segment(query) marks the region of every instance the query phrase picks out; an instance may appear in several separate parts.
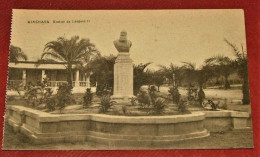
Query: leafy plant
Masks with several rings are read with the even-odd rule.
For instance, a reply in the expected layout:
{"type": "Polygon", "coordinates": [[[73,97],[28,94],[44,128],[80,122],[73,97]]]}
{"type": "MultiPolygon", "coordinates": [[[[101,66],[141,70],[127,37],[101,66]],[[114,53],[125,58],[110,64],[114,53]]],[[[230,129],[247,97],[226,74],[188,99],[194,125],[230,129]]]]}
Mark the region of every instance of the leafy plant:
{"type": "Polygon", "coordinates": [[[110,96],[105,96],[101,97],[101,102],[99,103],[100,105],[100,110],[98,110],[102,113],[106,113],[116,102],[111,100],[110,96]]]}
{"type": "Polygon", "coordinates": [[[137,96],[137,100],[138,100],[140,106],[143,108],[146,106],[148,106],[149,107],[151,103],[149,95],[148,96],[147,92],[143,91],[140,91],[137,96]]]}
{"type": "Polygon", "coordinates": [[[178,104],[180,99],[181,94],[180,94],[178,89],[175,85],[174,87],[170,87],[170,89],[168,91],[170,96],[171,96],[173,103],[174,103],[178,104]]]}
{"type": "Polygon", "coordinates": [[[83,98],[83,105],[85,108],[91,105],[93,97],[93,93],[91,93],[91,88],[87,88],[85,94],[83,98]]]}
{"type": "Polygon", "coordinates": [[[40,103],[40,100],[37,99],[37,95],[38,91],[42,90],[41,89],[40,87],[32,85],[33,84],[28,84],[27,86],[26,84],[24,98],[25,98],[28,104],[33,106],[34,107],[40,103]]]}
{"type": "Polygon", "coordinates": [[[72,88],[73,88],[70,84],[66,83],[61,85],[60,85],[57,92],[56,96],[57,104],[56,104],[58,108],[60,111],[61,112],[66,106],[70,104],[75,103],[75,101],[72,94],[72,88]]]}
{"type": "Polygon", "coordinates": [[[24,53],[20,47],[18,47],[11,45],[10,48],[10,52],[9,56],[10,56],[9,58],[10,62],[15,62],[15,63],[19,61],[19,59],[22,59],[26,61],[28,58],[26,54],[24,53]]]}
{"type": "Polygon", "coordinates": [[[54,111],[56,107],[56,102],[57,104],[56,99],[53,95],[52,97],[49,97],[46,101],[46,108],[50,111],[54,111]]]}
{"type": "Polygon", "coordinates": [[[144,64],[134,65],[134,93],[135,95],[138,94],[142,85],[148,84],[148,83],[150,79],[149,77],[150,77],[147,72],[147,70],[144,70],[152,63],[148,63],[144,64]]]}
{"type": "Polygon", "coordinates": [[[134,107],[136,104],[136,98],[132,97],[130,103],[131,101],[131,103],[134,107]]]}
{"type": "Polygon", "coordinates": [[[154,114],[161,114],[164,110],[166,106],[165,103],[165,99],[161,98],[158,98],[154,92],[155,91],[149,90],[148,89],[148,93],[144,91],[140,91],[138,95],[137,94],[137,99],[139,103],[139,105],[143,108],[149,109],[148,110],[148,111],[153,113],[154,114]]]}
{"type": "Polygon", "coordinates": [[[161,114],[164,110],[166,106],[165,104],[165,100],[162,98],[156,98],[155,101],[154,105],[153,103],[153,108],[152,109],[155,114],[161,114]]]}
{"type": "Polygon", "coordinates": [[[178,104],[178,109],[179,113],[183,113],[182,114],[189,112],[187,108],[187,103],[181,99],[180,100],[178,104]]]}
{"type": "Polygon", "coordinates": [[[202,105],[202,104],[205,98],[205,94],[203,90],[202,91],[202,86],[199,90],[198,95],[198,101],[200,105],[201,107],[202,105]]]}

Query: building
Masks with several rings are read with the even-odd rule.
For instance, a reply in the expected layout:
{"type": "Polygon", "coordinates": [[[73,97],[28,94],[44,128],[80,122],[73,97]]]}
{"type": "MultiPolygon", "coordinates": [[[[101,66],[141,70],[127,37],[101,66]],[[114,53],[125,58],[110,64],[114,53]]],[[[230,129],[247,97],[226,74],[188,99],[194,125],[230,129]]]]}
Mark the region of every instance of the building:
{"type": "MultiPolygon", "coordinates": [[[[48,78],[48,82],[47,85],[52,88],[53,88],[54,94],[57,90],[58,86],[62,84],[67,82],[67,78],[66,69],[65,65],[62,63],[51,63],[37,64],[37,62],[25,61],[20,61],[17,63],[9,63],[8,84],[8,90],[11,90],[14,85],[18,83],[18,84],[22,84],[22,86],[24,86],[29,83],[34,84],[35,84],[39,81],[43,81],[46,78],[48,78]]],[[[90,82],[90,74],[88,74],[84,72],[79,69],[74,65],[72,66],[73,72],[72,79],[73,89],[73,93],[81,93],[85,92],[86,88],[91,88],[93,93],[96,91],[95,82],[94,84],[90,82]]]]}

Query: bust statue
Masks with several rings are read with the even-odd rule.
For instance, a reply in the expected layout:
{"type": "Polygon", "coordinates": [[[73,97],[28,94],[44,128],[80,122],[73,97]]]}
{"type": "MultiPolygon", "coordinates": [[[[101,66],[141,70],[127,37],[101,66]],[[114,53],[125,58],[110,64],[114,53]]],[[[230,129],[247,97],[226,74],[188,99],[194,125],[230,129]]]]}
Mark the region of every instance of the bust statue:
{"type": "Polygon", "coordinates": [[[128,40],[127,39],[127,33],[126,31],[122,31],[120,35],[120,38],[117,40],[116,40],[113,42],[115,47],[119,53],[122,52],[129,52],[130,50],[131,45],[132,47],[132,42],[128,40]]]}

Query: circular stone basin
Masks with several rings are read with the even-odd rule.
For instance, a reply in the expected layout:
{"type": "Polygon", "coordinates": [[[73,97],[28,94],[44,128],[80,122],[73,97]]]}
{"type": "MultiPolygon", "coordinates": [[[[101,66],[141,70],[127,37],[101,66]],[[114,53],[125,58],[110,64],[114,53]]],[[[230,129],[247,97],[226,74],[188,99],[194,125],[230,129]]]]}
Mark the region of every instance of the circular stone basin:
{"type": "Polygon", "coordinates": [[[188,139],[199,138],[209,136],[209,132],[205,129],[203,123],[205,118],[205,114],[201,112],[191,113],[193,114],[181,115],[157,116],[143,116],[133,117],[121,116],[107,115],[99,114],[91,115],[91,128],[89,132],[88,141],[109,145],[111,149],[116,148],[123,146],[134,146],[138,148],[153,147],[164,147],[165,145],[169,145],[174,142],[188,139]]]}

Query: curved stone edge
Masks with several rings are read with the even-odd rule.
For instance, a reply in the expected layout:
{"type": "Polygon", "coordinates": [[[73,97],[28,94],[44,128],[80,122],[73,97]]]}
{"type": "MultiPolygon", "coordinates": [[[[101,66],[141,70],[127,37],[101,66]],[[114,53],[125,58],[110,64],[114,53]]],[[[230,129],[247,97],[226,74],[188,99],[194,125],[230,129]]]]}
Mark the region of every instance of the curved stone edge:
{"type": "Polygon", "coordinates": [[[181,135],[165,136],[154,136],[156,137],[148,136],[124,136],[109,134],[97,132],[90,132],[90,136],[87,136],[87,140],[96,143],[108,145],[110,149],[120,149],[120,147],[133,147],[134,149],[139,148],[139,149],[146,148],[150,148],[154,147],[159,148],[164,148],[179,141],[208,137],[210,134],[206,129],[200,132],[196,132],[188,134],[181,135]]]}
{"type": "MultiPolygon", "coordinates": [[[[7,121],[9,125],[13,126],[14,130],[20,131],[30,137],[36,143],[46,143],[65,142],[82,141],[87,140],[92,138],[88,135],[89,131],[69,131],[65,132],[43,133],[39,132],[39,126],[29,126],[23,123],[23,118],[18,116],[25,115],[36,120],[37,124],[46,124],[50,122],[56,122],[84,120],[88,120],[100,122],[111,123],[115,122],[111,118],[117,119],[121,119],[118,123],[126,123],[130,120],[130,124],[141,124],[147,122],[153,124],[166,124],[170,122],[175,123],[181,122],[180,119],[184,119],[188,120],[190,118],[182,118],[188,115],[177,115],[174,122],[169,119],[173,116],[162,116],[144,117],[146,116],[138,117],[129,117],[108,115],[90,114],[79,114],[57,115],[51,114],[25,107],[21,106],[8,106],[7,109],[12,111],[6,112],[9,114],[12,112],[13,115],[7,115],[6,114],[7,121]],[[164,119],[166,123],[161,123],[164,119]]],[[[204,111],[204,113],[198,112],[192,113],[195,115],[202,115],[204,122],[205,128],[211,132],[225,131],[226,130],[220,127],[227,127],[225,126],[233,127],[233,129],[242,129],[247,128],[246,122],[249,115],[248,113],[239,112],[233,111],[204,111]],[[215,126],[215,128],[221,128],[218,130],[214,130],[211,125],[219,124],[221,120],[226,122],[225,118],[228,119],[227,123],[223,125],[215,126]]],[[[95,137],[98,138],[103,138],[101,137],[95,137]]],[[[113,134],[108,134],[111,136],[113,134]]],[[[128,137],[133,137],[132,135],[128,137]]],[[[187,137],[183,139],[188,139],[187,137]]]]}

